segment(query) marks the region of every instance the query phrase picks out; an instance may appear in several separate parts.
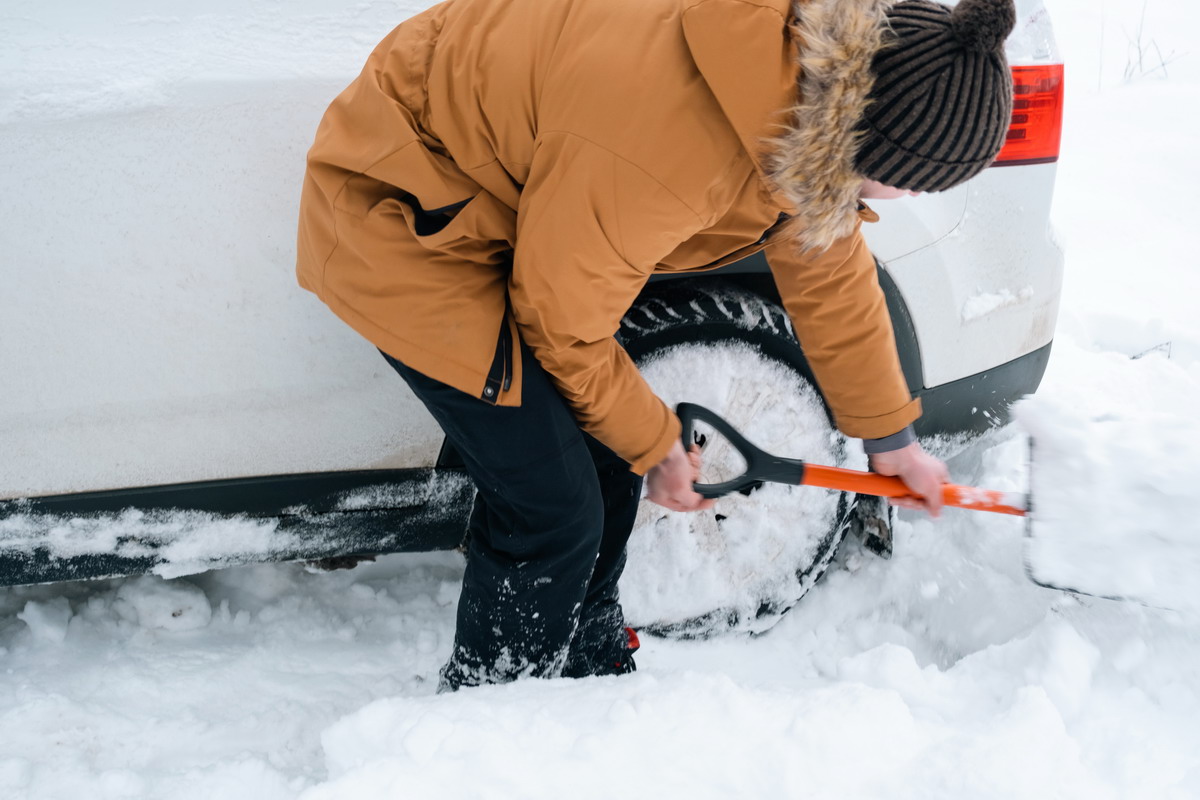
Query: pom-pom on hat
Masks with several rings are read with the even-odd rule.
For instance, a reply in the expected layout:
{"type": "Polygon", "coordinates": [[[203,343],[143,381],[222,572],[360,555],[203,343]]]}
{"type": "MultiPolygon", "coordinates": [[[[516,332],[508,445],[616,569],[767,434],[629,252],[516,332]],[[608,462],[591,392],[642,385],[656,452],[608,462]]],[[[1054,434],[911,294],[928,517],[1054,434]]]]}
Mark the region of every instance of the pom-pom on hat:
{"type": "Polygon", "coordinates": [[[875,80],[859,129],[860,141],[855,160],[856,169],[867,178],[901,189],[930,192],[942,191],[964,182],[991,164],[1003,145],[1012,117],[1012,77],[1003,51],[1004,42],[1016,22],[1013,0],[963,0],[953,8],[926,0],[902,0],[886,11],[890,30],[871,65],[875,80]]]}

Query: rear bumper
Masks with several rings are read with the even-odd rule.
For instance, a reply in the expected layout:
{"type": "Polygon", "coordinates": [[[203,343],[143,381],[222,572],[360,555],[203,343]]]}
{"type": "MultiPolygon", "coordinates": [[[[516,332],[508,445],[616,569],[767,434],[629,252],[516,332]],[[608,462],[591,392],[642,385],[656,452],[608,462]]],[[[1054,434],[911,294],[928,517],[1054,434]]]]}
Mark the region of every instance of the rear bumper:
{"type": "Polygon", "coordinates": [[[1012,361],[970,376],[934,387],[920,389],[914,393],[922,399],[923,415],[915,424],[916,433],[923,437],[942,435],[978,434],[1002,426],[1010,420],[1012,404],[1037,390],[1048,363],[1052,344],[1048,344],[1012,361]]]}

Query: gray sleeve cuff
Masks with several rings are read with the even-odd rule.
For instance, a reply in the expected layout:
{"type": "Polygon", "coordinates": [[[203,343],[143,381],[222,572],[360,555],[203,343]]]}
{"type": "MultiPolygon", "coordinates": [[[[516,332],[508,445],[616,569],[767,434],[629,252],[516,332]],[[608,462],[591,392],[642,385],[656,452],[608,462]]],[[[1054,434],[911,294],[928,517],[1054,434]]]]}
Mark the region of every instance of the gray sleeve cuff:
{"type": "Polygon", "coordinates": [[[916,441],[914,428],[910,425],[897,433],[882,438],[868,439],[863,439],[864,450],[869,455],[885,453],[901,449],[916,441]]]}

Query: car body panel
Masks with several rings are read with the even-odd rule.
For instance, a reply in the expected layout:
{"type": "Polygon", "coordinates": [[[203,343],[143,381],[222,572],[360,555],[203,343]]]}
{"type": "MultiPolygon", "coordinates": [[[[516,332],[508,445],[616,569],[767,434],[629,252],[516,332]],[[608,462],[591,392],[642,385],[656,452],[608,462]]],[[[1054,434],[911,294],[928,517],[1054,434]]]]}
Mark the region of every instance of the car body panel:
{"type": "Polygon", "coordinates": [[[0,498],[281,473],[434,465],[441,439],[437,426],[375,350],[295,284],[294,263],[296,205],[305,152],[332,87],[296,83],[191,84],[168,107],[45,123],[3,125],[0,170],[21,192],[0,194],[0,252],[6,253],[5,292],[0,302],[0,443],[0,498]]]}

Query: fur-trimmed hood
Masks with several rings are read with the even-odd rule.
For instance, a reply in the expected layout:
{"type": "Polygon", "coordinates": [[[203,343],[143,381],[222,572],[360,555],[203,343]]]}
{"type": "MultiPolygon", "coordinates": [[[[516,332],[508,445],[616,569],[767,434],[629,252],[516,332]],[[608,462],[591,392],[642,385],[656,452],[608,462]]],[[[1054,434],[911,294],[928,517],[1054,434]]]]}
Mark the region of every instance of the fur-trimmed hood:
{"type": "Polygon", "coordinates": [[[789,112],[786,132],[768,142],[767,170],[778,192],[796,211],[785,231],[809,249],[823,250],[852,231],[857,220],[862,179],[854,164],[860,136],[855,132],[865,111],[873,84],[871,61],[884,42],[888,30],[887,12],[895,0],[794,0],[790,25],[799,69],[797,103],[789,112]]]}

